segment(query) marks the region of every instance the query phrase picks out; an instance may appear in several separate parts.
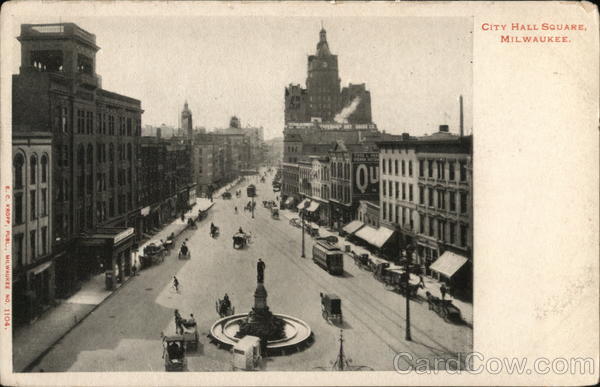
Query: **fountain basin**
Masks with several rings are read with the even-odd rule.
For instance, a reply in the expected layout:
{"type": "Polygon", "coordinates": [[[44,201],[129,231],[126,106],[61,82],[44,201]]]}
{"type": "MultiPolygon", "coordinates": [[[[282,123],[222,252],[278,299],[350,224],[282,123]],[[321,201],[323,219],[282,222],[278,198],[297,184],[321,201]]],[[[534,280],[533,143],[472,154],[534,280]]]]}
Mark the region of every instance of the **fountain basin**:
{"type": "MultiPolygon", "coordinates": [[[[284,330],[286,334],[285,338],[277,340],[271,340],[267,342],[267,353],[271,355],[284,354],[298,351],[302,349],[312,342],[312,332],[310,326],[305,322],[292,316],[281,314],[273,314],[285,322],[284,330]]],[[[216,321],[211,327],[209,336],[215,344],[228,349],[235,345],[241,339],[234,337],[239,329],[239,324],[244,321],[249,313],[242,313],[224,317],[216,321]]]]}

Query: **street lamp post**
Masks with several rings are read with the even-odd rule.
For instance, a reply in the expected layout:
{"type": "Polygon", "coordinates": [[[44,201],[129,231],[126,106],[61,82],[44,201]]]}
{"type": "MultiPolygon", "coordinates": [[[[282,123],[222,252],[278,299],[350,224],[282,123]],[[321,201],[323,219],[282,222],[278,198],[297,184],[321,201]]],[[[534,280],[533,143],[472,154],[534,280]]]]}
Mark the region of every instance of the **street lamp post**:
{"type": "Polygon", "coordinates": [[[252,219],[254,219],[254,196],[252,198],[252,206],[251,204],[252,210],[252,219]]]}
{"type": "Polygon", "coordinates": [[[305,258],[305,233],[304,214],[304,210],[306,206],[304,206],[301,210],[302,228],[301,226],[302,232],[302,244],[301,257],[304,258],[305,258]]]}
{"type": "Polygon", "coordinates": [[[405,286],[406,308],[406,321],[405,340],[410,341],[412,340],[411,336],[410,323],[410,303],[409,282],[410,274],[409,269],[412,258],[413,249],[411,245],[408,245],[404,251],[405,263],[405,269],[406,279],[405,286]]]}

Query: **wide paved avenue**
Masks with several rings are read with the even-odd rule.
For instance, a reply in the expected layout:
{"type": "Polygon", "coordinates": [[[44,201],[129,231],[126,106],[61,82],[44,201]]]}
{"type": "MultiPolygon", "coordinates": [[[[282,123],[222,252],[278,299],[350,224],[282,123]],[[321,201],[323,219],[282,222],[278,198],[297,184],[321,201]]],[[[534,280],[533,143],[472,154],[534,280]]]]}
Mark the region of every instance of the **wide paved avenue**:
{"type": "Polygon", "coordinates": [[[242,207],[249,201],[242,184],[242,197],[229,200],[216,199],[207,219],[195,230],[186,231],[177,240],[176,247],[161,265],[144,270],[99,307],[50,351],[33,370],[49,372],[70,371],[163,371],[161,332],[174,334],[173,310],[177,308],[185,319],[192,312],[198,322],[203,350],[196,353],[188,353],[188,371],[231,371],[231,354],[209,343],[206,337],[211,326],[218,318],[214,302],[228,292],[237,313],[251,310],[256,283],[256,260],[261,257],[266,264],[265,281],[270,311],[294,316],[306,321],[314,332],[314,343],[304,351],[286,356],[272,357],[263,362],[263,370],[313,370],[317,367],[328,367],[337,356],[339,328],[344,329],[344,350],[355,365],[365,365],[377,370],[393,370],[395,352],[410,352],[417,358],[454,358],[457,353],[471,351],[472,330],[469,326],[448,324],[427,308],[427,302],[411,302],[412,342],[404,341],[405,317],[405,300],[403,296],[385,290],[382,284],[374,279],[371,273],[358,269],[349,257],[345,257],[345,274],[338,277],[332,276],[311,262],[313,239],[306,235],[306,258],[301,258],[301,230],[290,225],[287,219],[273,220],[261,201],[275,199],[269,179],[264,184],[252,179],[257,186],[258,195],[254,220],[242,207]],[[342,300],[344,324],[340,327],[329,324],[321,316],[319,292],[337,293],[342,300]],[[240,227],[253,234],[253,241],[245,250],[232,249],[232,236],[240,227]],[[178,261],[176,253],[184,238],[188,238],[192,259],[188,261],[178,261]],[[180,294],[176,294],[170,285],[175,274],[183,287],[180,294]],[[208,235],[211,221],[220,228],[220,236],[214,239],[208,235]],[[239,208],[238,215],[234,211],[234,205],[239,208]]]}

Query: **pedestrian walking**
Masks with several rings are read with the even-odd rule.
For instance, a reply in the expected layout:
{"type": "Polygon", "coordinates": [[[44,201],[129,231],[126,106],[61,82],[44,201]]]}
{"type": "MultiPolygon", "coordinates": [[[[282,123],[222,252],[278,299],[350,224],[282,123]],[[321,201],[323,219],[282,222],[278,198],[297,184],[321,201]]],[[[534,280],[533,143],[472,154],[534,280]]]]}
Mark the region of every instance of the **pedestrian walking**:
{"type": "Polygon", "coordinates": [[[443,283],[440,288],[441,296],[442,296],[442,300],[446,299],[445,298],[445,294],[446,296],[447,289],[443,283]]]}
{"type": "Polygon", "coordinates": [[[424,278],[423,278],[422,274],[419,274],[419,285],[423,286],[421,287],[424,288],[425,288],[424,278]]]}
{"type": "Polygon", "coordinates": [[[173,277],[173,287],[174,287],[176,292],[179,293],[179,283],[178,279],[174,276],[173,277]]]}

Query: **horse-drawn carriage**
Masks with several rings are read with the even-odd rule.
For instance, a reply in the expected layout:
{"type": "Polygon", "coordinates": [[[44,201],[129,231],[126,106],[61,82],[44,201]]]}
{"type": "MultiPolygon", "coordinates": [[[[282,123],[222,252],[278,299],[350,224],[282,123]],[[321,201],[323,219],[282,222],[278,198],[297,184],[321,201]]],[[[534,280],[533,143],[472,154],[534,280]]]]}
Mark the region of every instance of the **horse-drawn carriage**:
{"type": "Polygon", "coordinates": [[[221,195],[223,200],[228,200],[232,198],[231,192],[227,191],[225,192],[221,195]]]}
{"type": "Polygon", "coordinates": [[[271,207],[271,217],[274,219],[279,219],[279,209],[276,207],[271,207]]]}
{"type": "Polygon", "coordinates": [[[143,254],[140,258],[141,263],[143,267],[150,267],[148,266],[159,264],[163,262],[164,258],[167,253],[167,249],[161,244],[151,243],[145,246],[143,250],[143,254]]]}
{"type": "Polygon", "coordinates": [[[315,223],[309,222],[305,222],[305,229],[308,234],[313,237],[318,237],[319,235],[319,226],[315,223]]]}
{"type": "Polygon", "coordinates": [[[182,319],[180,322],[181,335],[183,338],[184,343],[184,347],[186,351],[197,351],[199,346],[199,334],[196,321],[192,318],[188,319],[182,319]]]}
{"type": "Polygon", "coordinates": [[[390,274],[385,277],[384,284],[385,288],[388,290],[394,291],[401,294],[405,296],[407,295],[412,298],[416,297],[418,289],[423,287],[420,280],[417,276],[413,274],[409,274],[408,281],[406,277],[407,275],[404,269],[385,269],[390,274]]]}
{"type": "Polygon", "coordinates": [[[187,260],[191,259],[191,253],[189,249],[182,251],[181,249],[178,254],[178,259],[183,260],[187,260]]]}
{"type": "Polygon", "coordinates": [[[239,233],[234,234],[233,239],[233,248],[236,249],[240,249],[244,248],[247,244],[249,244],[251,238],[249,234],[243,233],[237,232],[239,233]]]}
{"type": "Polygon", "coordinates": [[[197,229],[196,221],[191,217],[189,219],[188,217],[187,223],[188,227],[189,227],[194,230],[197,229]]]}
{"type": "Polygon", "coordinates": [[[228,302],[227,302],[223,299],[218,299],[215,303],[216,312],[218,313],[220,317],[224,317],[232,315],[235,313],[235,307],[230,304],[232,303],[228,302]]]}
{"type": "Polygon", "coordinates": [[[213,238],[219,237],[220,231],[219,227],[212,225],[211,224],[210,236],[213,238]]]}
{"type": "Polygon", "coordinates": [[[256,195],[256,189],[255,185],[251,184],[247,187],[247,196],[250,197],[255,197],[256,195]]]}
{"type": "Polygon", "coordinates": [[[165,366],[165,371],[185,371],[187,367],[187,360],[185,356],[185,350],[184,339],[182,335],[163,336],[163,355],[165,366]]]}
{"type": "Polygon", "coordinates": [[[277,206],[277,203],[275,201],[271,200],[266,200],[262,202],[264,208],[269,208],[269,209],[277,206]]]}
{"type": "Polygon", "coordinates": [[[343,320],[342,316],[341,303],[341,299],[337,295],[333,294],[326,294],[320,293],[321,301],[321,309],[323,318],[329,322],[341,324],[343,320]]]}
{"type": "Polygon", "coordinates": [[[460,311],[455,305],[453,305],[451,300],[445,300],[440,298],[433,295],[429,292],[426,292],[426,295],[430,310],[433,310],[441,317],[447,322],[452,321],[457,323],[462,322],[462,319],[460,311]]]}
{"type": "Polygon", "coordinates": [[[369,271],[371,270],[371,262],[368,254],[358,254],[353,251],[351,251],[351,255],[354,260],[355,265],[356,265],[361,269],[363,269],[369,271]]]}

